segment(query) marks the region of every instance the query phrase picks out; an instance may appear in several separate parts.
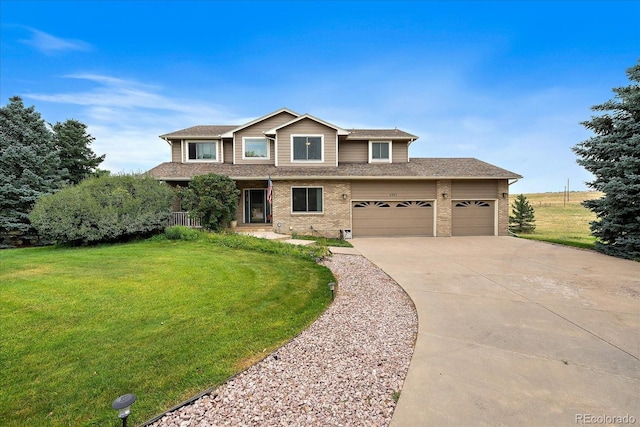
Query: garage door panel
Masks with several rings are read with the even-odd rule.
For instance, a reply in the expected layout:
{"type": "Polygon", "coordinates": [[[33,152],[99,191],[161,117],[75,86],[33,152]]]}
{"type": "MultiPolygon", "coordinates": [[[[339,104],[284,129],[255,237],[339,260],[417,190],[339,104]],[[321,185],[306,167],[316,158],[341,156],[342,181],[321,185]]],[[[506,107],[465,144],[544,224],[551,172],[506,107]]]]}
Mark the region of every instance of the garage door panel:
{"type": "Polygon", "coordinates": [[[467,201],[454,201],[452,212],[452,236],[470,236],[495,235],[495,201],[469,200],[467,201]]]}
{"type": "Polygon", "coordinates": [[[355,237],[370,236],[393,236],[416,235],[433,235],[433,221],[434,215],[432,202],[426,201],[364,201],[353,203],[352,215],[353,221],[353,233],[355,237]]]}

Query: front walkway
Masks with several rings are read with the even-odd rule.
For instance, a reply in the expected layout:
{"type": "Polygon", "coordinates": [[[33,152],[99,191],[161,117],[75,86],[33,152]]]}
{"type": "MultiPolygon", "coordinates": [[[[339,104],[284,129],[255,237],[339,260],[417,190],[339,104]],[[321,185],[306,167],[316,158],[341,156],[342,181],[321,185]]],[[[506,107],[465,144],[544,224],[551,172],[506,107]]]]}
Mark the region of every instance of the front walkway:
{"type": "Polygon", "coordinates": [[[591,252],[510,237],[456,237],[450,238],[360,238],[352,241],[356,249],[386,272],[404,288],[415,303],[419,319],[419,332],[414,354],[391,426],[540,426],[625,423],[640,423],[640,263],[618,259],[591,252]]]}

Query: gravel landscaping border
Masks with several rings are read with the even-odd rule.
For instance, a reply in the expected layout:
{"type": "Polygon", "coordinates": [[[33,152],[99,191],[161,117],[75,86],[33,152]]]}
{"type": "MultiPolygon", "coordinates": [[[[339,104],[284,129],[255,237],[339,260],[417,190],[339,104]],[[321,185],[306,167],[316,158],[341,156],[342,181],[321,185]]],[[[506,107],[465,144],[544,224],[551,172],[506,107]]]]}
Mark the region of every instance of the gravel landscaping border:
{"type": "Polygon", "coordinates": [[[332,271],[338,282],[335,300],[325,313],[306,330],[270,355],[213,390],[147,424],[154,427],[223,426],[388,426],[405,379],[416,340],[418,324],[416,311],[412,301],[400,286],[381,270],[362,256],[335,254],[323,262],[332,271]]]}

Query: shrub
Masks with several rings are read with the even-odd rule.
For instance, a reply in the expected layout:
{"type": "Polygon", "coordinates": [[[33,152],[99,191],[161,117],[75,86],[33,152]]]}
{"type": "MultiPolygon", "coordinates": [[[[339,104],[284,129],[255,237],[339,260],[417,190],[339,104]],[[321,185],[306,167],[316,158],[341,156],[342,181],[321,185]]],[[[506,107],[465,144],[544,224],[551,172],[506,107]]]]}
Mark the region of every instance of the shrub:
{"type": "Polygon", "coordinates": [[[183,206],[190,211],[190,217],[199,219],[202,226],[207,229],[218,231],[226,227],[229,222],[236,219],[236,212],[240,195],[240,191],[237,189],[233,180],[226,176],[211,174],[194,176],[188,188],[180,190],[180,196],[183,206]]]}
{"type": "Polygon", "coordinates": [[[41,197],[28,217],[42,237],[59,243],[84,244],[122,240],[162,231],[169,223],[171,216],[171,206],[175,195],[172,189],[150,177],[139,175],[118,175],[87,179],[76,186],[66,188],[54,194],[41,197]]]}
{"type": "Polygon", "coordinates": [[[194,241],[199,239],[201,234],[200,232],[194,229],[188,227],[182,226],[172,226],[165,229],[165,235],[168,240],[181,240],[194,241]]]}

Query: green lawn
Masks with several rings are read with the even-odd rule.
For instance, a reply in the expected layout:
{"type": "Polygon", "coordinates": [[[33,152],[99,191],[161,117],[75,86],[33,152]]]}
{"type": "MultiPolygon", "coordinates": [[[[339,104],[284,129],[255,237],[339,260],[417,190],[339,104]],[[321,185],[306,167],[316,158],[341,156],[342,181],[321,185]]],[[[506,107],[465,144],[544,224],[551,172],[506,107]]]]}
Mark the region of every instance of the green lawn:
{"type": "MultiPolygon", "coordinates": [[[[570,192],[568,201],[566,201],[562,192],[542,193],[524,194],[535,211],[536,228],[533,234],[518,234],[523,238],[545,241],[579,247],[593,249],[595,244],[595,238],[591,236],[589,225],[591,221],[595,220],[595,215],[590,211],[582,206],[581,201],[599,198],[603,194],[596,192],[570,192]]],[[[517,195],[512,194],[510,204],[517,195]]]]}
{"type": "Polygon", "coordinates": [[[327,283],[334,279],[328,269],[298,257],[227,248],[203,239],[196,241],[151,241],[83,248],[39,248],[0,251],[0,423],[4,426],[87,425],[116,426],[121,424],[110,404],[120,394],[135,393],[138,399],[129,418],[130,426],[140,423],[207,388],[217,385],[299,333],[321,314],[331,301],[327,283]]]}

